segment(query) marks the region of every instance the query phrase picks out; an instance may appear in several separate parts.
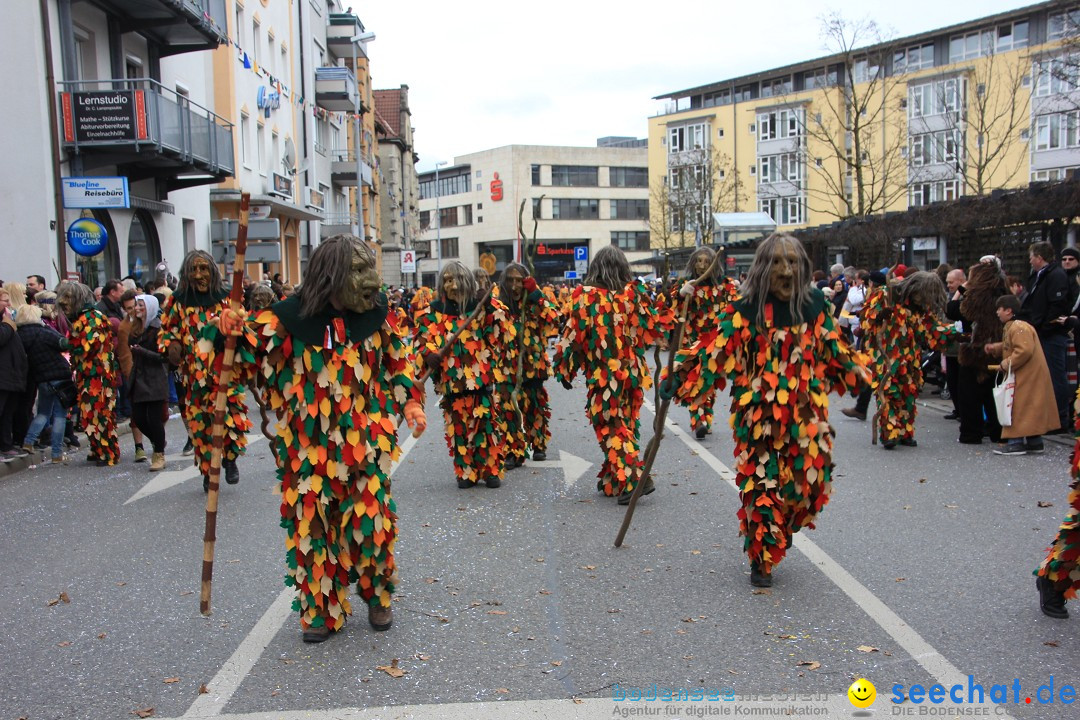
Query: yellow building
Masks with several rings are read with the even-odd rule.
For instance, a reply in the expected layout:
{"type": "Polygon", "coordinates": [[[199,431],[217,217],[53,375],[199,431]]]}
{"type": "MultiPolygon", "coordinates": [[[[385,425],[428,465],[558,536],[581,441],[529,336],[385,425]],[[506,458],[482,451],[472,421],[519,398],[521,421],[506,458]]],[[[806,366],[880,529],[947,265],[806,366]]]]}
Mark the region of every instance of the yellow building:
{"type": "MultiPolygon", "coordinates": [[[[836,52],[828,56],[658,96],[664,111],[649,119],[649,184],[669,194],[667,226],[693,241],[715,212],[765,212],[784,230],[823,225],[848,218],[871,218],[888,212],[1064,177],[1066,171],[1080,165],[1080,93],[1073,60],[1078,25],[1068,3],[1048,2],[866,47],[852,47],[849,40],[857,29],[864,34],[868,27],[840,22],[830,28],[836,52]],[[680,200],[695,197],[702,207],[689,209],[680,200]]],[[[917,250],[925,264],[945,257],[945,249],[927,242],[917,250]]],[[[665,208],[653,202],[654,250],[657,215],[665,208]]]]}

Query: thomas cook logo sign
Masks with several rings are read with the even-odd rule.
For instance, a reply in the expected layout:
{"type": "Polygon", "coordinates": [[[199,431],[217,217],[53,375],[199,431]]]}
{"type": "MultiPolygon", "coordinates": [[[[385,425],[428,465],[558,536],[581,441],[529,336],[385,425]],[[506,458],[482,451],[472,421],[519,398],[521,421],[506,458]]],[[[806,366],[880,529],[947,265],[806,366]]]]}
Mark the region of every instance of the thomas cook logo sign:
{"type": "Polygon", "coordinates": [[[82,218],[72,222],[67,231],[67,243],[75,253],[87,257],[96,255],[103,251],[108,241],[108,234],[105,227],[98,221],[88,218],[82,218]]]}

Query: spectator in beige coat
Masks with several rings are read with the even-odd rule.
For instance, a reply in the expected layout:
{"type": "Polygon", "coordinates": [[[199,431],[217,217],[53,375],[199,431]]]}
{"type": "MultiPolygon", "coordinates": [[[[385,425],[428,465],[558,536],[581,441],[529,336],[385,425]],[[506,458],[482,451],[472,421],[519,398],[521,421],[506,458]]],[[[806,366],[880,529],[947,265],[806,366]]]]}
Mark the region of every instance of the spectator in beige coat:
{"type": "Polygon", "coordinates": [[[987,354],[1002,358],[1000,365],[1002,372],[1014,371],[1015,377],[1015,390],[1012,411],[1012,422],[1007,426],[1003,424],[1001,437],[1008,442],[993,452],[1000,455],[1021,455],[1043,452],[1043,434],[1060,428],[1049,369],[1034,327],[1025,321],[1014,319],[1020,308],[1020,301],[1014,294],[1000,296],[996,302],[996,315],[1004,325],[1002,342],[985,344],[987,354]]]}

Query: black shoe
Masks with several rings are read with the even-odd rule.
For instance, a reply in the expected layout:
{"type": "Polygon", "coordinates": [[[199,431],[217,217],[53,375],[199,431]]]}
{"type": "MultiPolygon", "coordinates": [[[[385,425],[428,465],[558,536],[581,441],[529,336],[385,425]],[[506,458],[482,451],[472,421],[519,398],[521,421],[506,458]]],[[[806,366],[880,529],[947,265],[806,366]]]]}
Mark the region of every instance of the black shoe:
{"type": "Polygon", "coordinates": [[[958,442],[962,444],[978,445],[982,444],[982,436],[966,436],[962,435],[958,438],[958,442]]]}
{"type": "Polygon", "coordinates": [[[704,439],[707,433],[707,429],[705,426],[701,426],[695,431],[695,435],[696,439],[700,440],[704,439]]]}
{"type": "Polygon", "coordinates": [[[917,447],[917,441],[913,438],[904,438],[899,441],[900,445],[908,447],[917,447]]]}
{"type": "Polygon", "coordinates": [[[866,413],[860,411],[856,408],[843,408],[841,411],[845,416],[857,419],[862,421],[866,421],[866,413]]]}
{"type": "Polygon", "coordinates": [[[1063,593],[1055,589],[1053,583],[1045,577],[1037,577],[1036,584],[1040,599],[1040,608],[1043,613],[1049,617],[1057,619],[1065,619],[1069,617],[1068,613],[1065,607],[1066,601],[1063,593]]]}
{"type": "Polygon", "coordinates": [[[460,489],[467,489],[473,487],[474,483],[468,480],[464,479],[457,479],[457,487],[460,489]]]}
{"type": "Polygon", "coordinates": [[[182,450],[182,456],[191,456],[194,452],[194,447],[192,441],[189,436],[182,450]]]}
{"type": "Polygon", "coordinates": [[[547,459],[545,451],[534,451],[532,455],[532,461],[544,461],[547,459]]]}
{"type": "Polygon", "coordinates": [[[209,476],[205,475],[203,477],[203,487],[204,493],[208,493],[210,486],[210,481],[209,476]]]}
{"type": "Polygon", "coordinates": [[[762,573],[756,564],[751,564],[751,571],[750,582],[752,586],[764,588],[772,587],[772,580],[771,573],[762,573]]]}
{"type": "MultiPolygon", "coordinates": [[[[651,474],[645,478],[643,489],[639,497],[651,494],[656,490],[651,474]]],[[[618,505],[629,505],[633,492],[632,490],[627,490],[618,496],[618,505]]]]}
{"type": "Polygon", "coordinates": [[[957,412],[953,411],[945,415],[943,419],[950,420],[958,420],[959,416],[957,412]]]}
{"type": "Polygon", "coordinates": [[[77,437],[71,436],[73,437],[65,437],[64,444],[70,449],[76,450],[80,448],[81,444],[77,437]]]}
{"type": "Polygon", "coordinates": [[[497,477],[490,477],[485,480],[486,487],[491,488],[497,488],[501,486],[501,480],[497,477]]]}
{"type": "Polygon", "coordinates": [[[1045,450],[1044,444],[1040,443],[1038,444],[1026,444],[1025,449],[1028,454],[1042,454],[1045,450]]]}
{"type": "Polygon", "coordinates": [[[321,643],[327,640],[330,635],[330,630],[325,625],[321,627],[311,627],[303,631],[302,636],[303,642],[308,643],[321,643]]]}
{"type": "Polygon", "coordinates": [[[897,443],[891,440],[889,441],[883,441],[882,444],[883,448],[887,450],[891,450],[895,448],[897,443]]]}
{"type": "Polygon", "coordinates": [[[239,473],[236,464],[236,460],[224,461],[222,466],[225,471],[225,479],[227,484],[233,485],[239,483],[239,473]]]}

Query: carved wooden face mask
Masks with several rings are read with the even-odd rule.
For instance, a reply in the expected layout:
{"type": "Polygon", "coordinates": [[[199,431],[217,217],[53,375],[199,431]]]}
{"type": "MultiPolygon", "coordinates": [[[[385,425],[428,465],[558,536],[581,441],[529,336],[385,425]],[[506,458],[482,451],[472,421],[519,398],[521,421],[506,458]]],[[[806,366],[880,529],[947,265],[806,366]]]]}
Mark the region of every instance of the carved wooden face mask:
{"type": "Polygon", "coordinates": [[[524,283],[524,277],[519,271],[511,270],[506,277],[506,285],[511,296],[515,298],[519,298],[523,295],[524,283]]]}
{"type": "Polygon", "coordinates": [[[463,288],[457,277],[454,273],[447,271],[442,275],[442,291],[447,300],[461,304],[463,288]]]}
{"type": "Polygon", "coordinates": [[[363,313],[371,310],[374,306],[381,283],[372,258],[358,248],[354,248],[351,271],[345,286],[339,295],[338,299],[342,306],[356,313],[363,313]]]}
{"type": "Polygon", "coordinates": [[[703,253],[695,259],[693,271],[698,278],[708,270],[712,263],[712,258],[703,253]]]}
{"type": "Polygon", "coordinates": [[[795,248],[788,245],[780,245],[773,256],[769,277],[770,283],[770,291],[777,299],[785,302],[791,299],[795,290],[795,276],[799,261],[799,257],[795,248]]]}
{"type": "Polygon", "coordinates": [[[191,264],[190,273],[190,284],[197,292],[204,293],[209,291],[212,274],[209,262],[204,258],[195,258],[191,264]]]}

